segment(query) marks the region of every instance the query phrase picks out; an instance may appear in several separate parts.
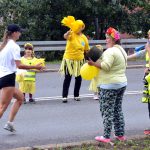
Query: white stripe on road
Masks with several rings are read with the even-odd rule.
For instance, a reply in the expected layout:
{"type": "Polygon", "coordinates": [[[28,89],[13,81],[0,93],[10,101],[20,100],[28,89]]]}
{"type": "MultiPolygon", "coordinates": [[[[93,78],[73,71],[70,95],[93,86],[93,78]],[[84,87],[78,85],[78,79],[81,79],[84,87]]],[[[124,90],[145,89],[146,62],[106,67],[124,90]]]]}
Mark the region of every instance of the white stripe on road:
{"type": "MultiPolygon", "coordinates": [[[[50,97],[38,97],[34,99],[37,101],[47,100],[45,101],[53,100],[62,100],[62,96],[54,96],[50,97]]],[[[142,94],[142,91],[129,91],[125,92],[125,95],[133,95],[142,94]]],[[[93,97],[93,94],[82,94],[81,93],[80,98],[93,97]]],[[[69,95],[69,96],[67,97],[71,99],[75,97],[73,95],[69,95]]]]}

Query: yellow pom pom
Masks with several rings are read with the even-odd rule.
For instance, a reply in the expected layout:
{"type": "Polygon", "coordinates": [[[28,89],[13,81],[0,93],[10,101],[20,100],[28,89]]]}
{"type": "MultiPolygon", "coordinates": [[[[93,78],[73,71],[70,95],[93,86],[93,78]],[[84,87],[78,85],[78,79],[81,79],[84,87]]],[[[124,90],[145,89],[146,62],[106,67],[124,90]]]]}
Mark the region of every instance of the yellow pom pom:
{"type": "Polygon", "coordinates": [[[34,63],[34,65],[40,64],[41,62],[41,64],[44,68],[45,64],[45,58],[35,58],[34,63]]]}
{"type": "Polygon", "coordinates": [[[96,76],[98,75],[99,71],[99,69],[97,67],[88,65],[88,63],[85,63],[81,68],[80,73],[82,78],[86,80],[91,80],[96,76]]]}
{"type": "Polygon", "coordinates": [[[75,18],[72,16],[66,16],[68,17],[64,17],[61,22],[62,24],[63,25],[68,27],[71,28],[71,25],[74,21],[75,23],[75,18]]]}

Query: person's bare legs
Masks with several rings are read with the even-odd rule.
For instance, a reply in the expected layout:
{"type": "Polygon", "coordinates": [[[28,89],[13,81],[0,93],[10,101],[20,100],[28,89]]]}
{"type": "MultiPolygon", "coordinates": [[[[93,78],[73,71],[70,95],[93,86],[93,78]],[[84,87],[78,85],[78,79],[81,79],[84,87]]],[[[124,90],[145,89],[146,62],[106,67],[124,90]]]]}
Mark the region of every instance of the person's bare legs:
{"type": "Polygon", "coordinates": [[[1,92],[0,107],[0,119],[2,117],[5,111],[10,103],[12,98],[14,94],[15,88],[13,87],[6,87],[2,89],[1,92]]]}
{"type": "Polygon", "coordinates": [[[10,114],[9,115],[9,119],[7,119],[11,122],[13,122],[14,119],[20,107],[24,100],[24,95],[23,94],[19,89],[15,88],[15,90],[13,96],[16,100],[15,101],[11,108],[10,114]]]}

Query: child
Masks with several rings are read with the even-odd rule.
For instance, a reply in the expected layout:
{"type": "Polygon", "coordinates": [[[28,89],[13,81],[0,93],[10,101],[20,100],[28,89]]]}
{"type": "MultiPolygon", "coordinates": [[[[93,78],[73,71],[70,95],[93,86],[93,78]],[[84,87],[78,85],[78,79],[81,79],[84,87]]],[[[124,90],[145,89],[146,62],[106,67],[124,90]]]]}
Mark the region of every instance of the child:
{"type": "MultiPolygon", "coordinates": [[[[29,93],[29,102],[34,103],[35,103],[35,100],[33,98],[33,94],[35,93],[35,89],[36,71],[34,70],[28,70],[24,73],[24,77],[22,82],[19,82],[19,89],[23,92],[24,96],[24,104],[26,104],[26,100],[25,96],[27,96],[24,94],[29,93]]],[[[26,43],[24,46],[24,55],[25,56],[21,57],[21,63],[27,65],[33,65],[35,62],[36,58],[34,56],[33,45],[30,43],[26,43]]]]}
{"type": "MultiPolygon", "coordinates": [[[[99,73],[97,76],[92,79],[90,84],[89,89],[90,91],[94,92],[94,96],[93,99],[95,100],[99,100],[98,92],[99,92],[97,85],[98,85],[99,81],[99,73]]],[[[96,51],[97,50],[101,50],[100,51],[99,55],[97,53],[99,52],[96,53],[95,51],[95,55],[96,55],[100,57],[98,58],[99,59],[95,61],[100,61],[100,59],[102,55],[103,51],[103,47],[100,45],[95,45],[97,46],[94,46],[89,50],[93,50],[93,54],[94,56],[94,48],[95,50],[96,51]],[[98,48],[96,49],[95,48],[95,47],[98,48]]],[[[87,56],[91,58],[92,56],[90,57],[90,53],[89,56],[87,56]]],[[[97,56],[93,57],[95,58],[97,56]]]]}

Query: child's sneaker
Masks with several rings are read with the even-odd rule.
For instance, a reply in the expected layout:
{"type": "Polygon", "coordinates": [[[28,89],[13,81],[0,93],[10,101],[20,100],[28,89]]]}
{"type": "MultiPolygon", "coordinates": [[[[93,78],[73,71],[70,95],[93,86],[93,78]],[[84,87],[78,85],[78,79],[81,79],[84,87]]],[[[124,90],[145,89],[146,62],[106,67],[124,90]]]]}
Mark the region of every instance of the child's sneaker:
{"type": "Polygon", "coordinates": [[[149,129],[145,129],[144,132],[145,135],[150,135],[150,127],[149,129]]]}
{"type": "Polygon", "coordinates": [[[116,139],[120,141],[124,141],[128,139],[124,136],[115,136],[116,139]]]}
{"type": "Polygon", "coordinates": [[[95,140],[101,142],[106,143],[110,143],[111,142],[110,138],[105,138],[102,136],[99,136],[95,137],[95,140]]]}
{"type": "Polygon", "coordinates": [[[25,98],[24,100],[24,104],[26,104],[27,103],[25,98]]]}
{"type": "Polygon", "coordinates": [[[35,104],[36,103],[34,99],[32,97],[31,99],[30,97],[29,102],[35,104]]]}
{"type": "Polygon", "coordinates": [[[9,131],[12,132],[16,132],[16,131],[13,125],[9,123],[6,123],[4,127],[4,129],[9,131]]]}
{"type": "Polygon", "coordinates": [[[93,99],[95,100],[99,100],[99,96],[98,95],[94,95],[93,99]]]}

